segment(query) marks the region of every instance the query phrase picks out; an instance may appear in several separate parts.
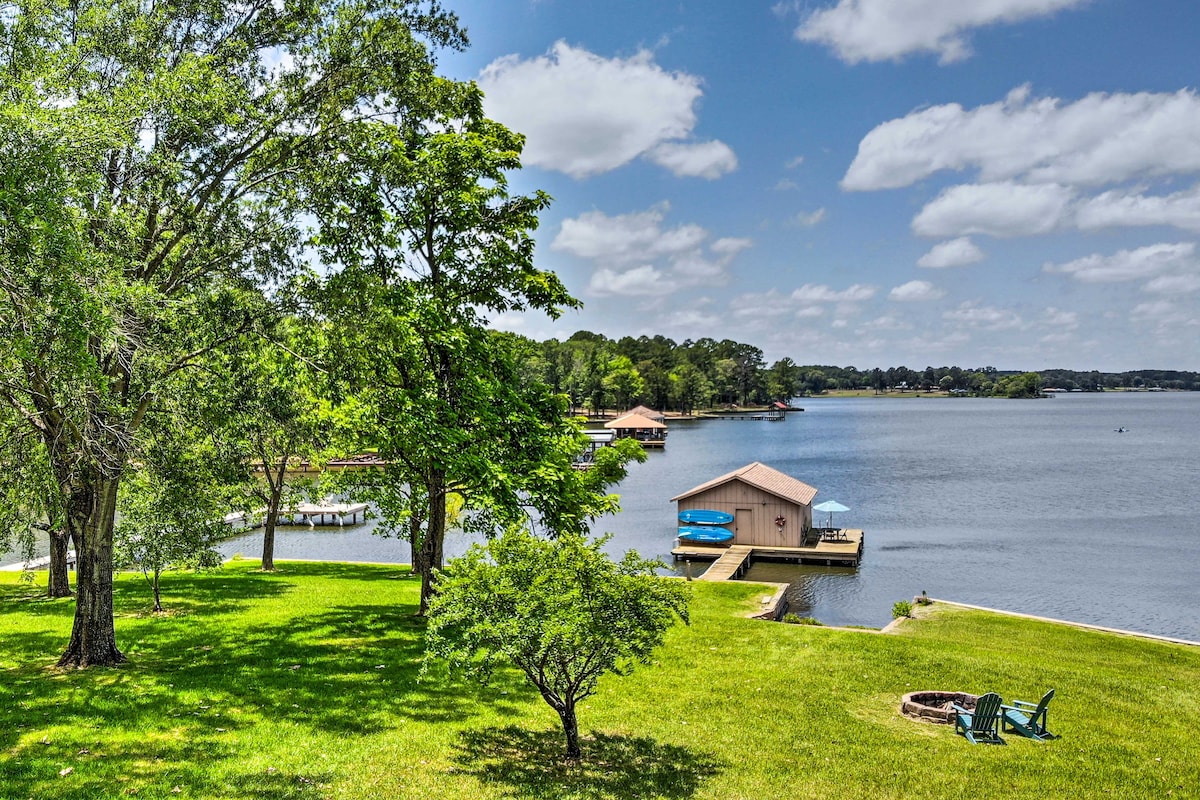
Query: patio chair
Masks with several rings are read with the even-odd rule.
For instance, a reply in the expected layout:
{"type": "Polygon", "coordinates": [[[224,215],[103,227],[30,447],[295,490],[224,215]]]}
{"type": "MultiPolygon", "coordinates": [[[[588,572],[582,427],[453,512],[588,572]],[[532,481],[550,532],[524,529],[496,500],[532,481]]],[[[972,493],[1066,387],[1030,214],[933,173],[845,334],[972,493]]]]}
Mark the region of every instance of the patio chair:
{"type": "Polygon", "coordinates": [[[1047,715],[1048,705],[1055,693],[1055,689],[1050,689],[1037,704],[1019,700],[1015,700],[1012,705],[1002,705],[1002,716],[1001,725],[1003,730],[1010,730],[1039,741],[1055,738],[1047,729],[1047,715]]]}
{"type": "Polygon", "coordinates": [[[955,732],[960,733],[973,744],[983,743],[998,744],[1006,744],[999,734],[1000,717],[1002,700],[997,693],[987,693],[977,698],[975,710],[969,710],[955,704],[953,708],[955,712],[955,732]]]}

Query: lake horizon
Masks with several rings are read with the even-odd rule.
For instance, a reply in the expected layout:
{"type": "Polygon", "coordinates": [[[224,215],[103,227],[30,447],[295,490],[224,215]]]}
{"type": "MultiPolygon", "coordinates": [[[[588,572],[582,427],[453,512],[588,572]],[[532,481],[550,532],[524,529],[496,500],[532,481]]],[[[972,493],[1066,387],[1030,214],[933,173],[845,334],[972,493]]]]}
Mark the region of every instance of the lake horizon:
{"type": "MultiPolygon", "coordinates": [[[[891,604],[922,593],[956,602],[1200,642],[1200,586],[1195,579],[1200,557],[1200,434],[1195,423],[1200,413],[1200,393],[1108,393],[1061,394],[1041,401],[976,398],[800,398],[785,421],[671,420],[666,449],[649,453],[613,491],[621,496],[622,511],[595,523],[595,534],[612,534],[607,549],[616,556],[630,549],[662,560],[678,575],[687,569],[670,558],[676,534],[674,495],[756,460],[818,488],[816,503],[834,499],[851,508],[835,520],[840,526],[865,530],[864,560],[858,568],[800,566],[762,562],[752,565],[745,579],[789,583],[789,610],[830,624],[881,627],[891,620],[891,604]]],[[[282,526],[277,535],[275,558],[409,563],[408,543],[372,535],[372,521],[344,527],[282,526]]],[[[227,559],[237,553],[256,559],[261,552],[261,530],[250,530],[228,539],[219,549],[227,559]]],[[[445,545],[448,559],[465,551],[474,539],[452,530],[445,545]]],[[[695,563],[691,575],[698,576],[707,565],[695,563]]]]}

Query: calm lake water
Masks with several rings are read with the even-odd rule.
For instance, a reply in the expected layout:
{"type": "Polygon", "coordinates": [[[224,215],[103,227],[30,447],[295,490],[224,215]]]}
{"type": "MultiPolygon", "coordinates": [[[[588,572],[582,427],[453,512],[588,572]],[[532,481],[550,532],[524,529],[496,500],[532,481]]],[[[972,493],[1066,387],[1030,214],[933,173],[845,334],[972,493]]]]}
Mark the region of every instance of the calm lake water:
{"type": "MultiPolygon", "coordinates": [[[[623,511],[599,523],[596,530],[612,532],[611,552],[633,549],[669,562],[677,525],[670,497],[752,461],[762,461],[819,489],[816,502],[834,499],[851,508],[834,521],[865,532],[865,554],[859,569],[758,564],[747,578],[791,583],[791,609],[831,624],[881,626],[889,621],[892,602],[921,593],[955,601],[1196,640],[1200,637],[1200,393],[1066,394],[1040,401],[976,399],[807,399],[784,422],[720,421],[672,423],[667,448],[634,467],[620,487],[623,511]]],[[[344,528],[284,528],[277,541],[276,557],[408,562],[410,555],[406,544],[372,535],[370,522],[344,528]]],[[[261,532],[249,532],[225,543],[224,554],[260,555],[261,532]]],[[[453,532],[446,543],[449,556],[463,552],[471,541],[453,532]]]]}

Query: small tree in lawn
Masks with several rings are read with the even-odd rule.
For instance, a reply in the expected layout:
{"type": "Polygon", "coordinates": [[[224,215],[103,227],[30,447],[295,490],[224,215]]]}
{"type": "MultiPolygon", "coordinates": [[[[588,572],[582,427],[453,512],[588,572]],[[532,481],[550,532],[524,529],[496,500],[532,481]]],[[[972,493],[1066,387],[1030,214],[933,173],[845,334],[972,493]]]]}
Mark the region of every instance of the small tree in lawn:
{"type": "Polygon", "coordinates": [[[229,463],[192,429],[180,428],[158,436],[143,461],[125,478],[118,504],[120,516],[114,532],[114,561],[119,565],[133,566],[141,570],[152,590],[155,612],[163,611],[160,588],[161,575],[168,569],[201,569],[221,566],[221,558],[215,547],[231,531],[223,520],[223,513],[235,488],[232,482],[238,478],[237,465],[229,463]]]}
{"type": "Polygon", "coordinates": [[[677,616],[687,622],[688,587],[685,583],[656,577],[655,570],[661,564],[630,551],[616,563],[601,550],[606,539],[592,540],[573,532],[548,541],[521,529],[513,529],[485,545],[475,545],[462,558],[454,559],[440,576],[430,606],[426,639],[427,657],[447,658],[452,668],[462,670],[486,682],[497,663],[509,663],[520,669],[560,717],[566,740],[566,758],[577,761],[581,756],[576,705],[594,693],[599,678],[608,672],[623,674],[637,662],[645,663],[677,616]]]}

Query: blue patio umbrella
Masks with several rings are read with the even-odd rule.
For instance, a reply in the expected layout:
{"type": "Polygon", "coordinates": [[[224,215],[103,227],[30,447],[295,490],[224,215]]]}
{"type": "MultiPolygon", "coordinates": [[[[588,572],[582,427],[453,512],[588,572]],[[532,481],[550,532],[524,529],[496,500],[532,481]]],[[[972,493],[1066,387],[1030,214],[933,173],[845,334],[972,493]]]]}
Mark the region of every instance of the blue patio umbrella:
{"type": "Polygon", "coordinates": [[[829,513],[828,525],[826,527],[832,528],[832,516],[834,512],[838,513],[850,510],[849,508],[841,504],[836,501],[830,500],[814,506],[813,510],[823,513],[829,513]]]}

